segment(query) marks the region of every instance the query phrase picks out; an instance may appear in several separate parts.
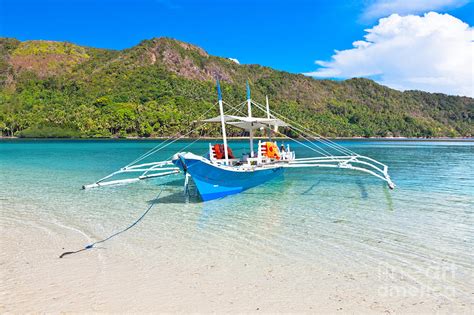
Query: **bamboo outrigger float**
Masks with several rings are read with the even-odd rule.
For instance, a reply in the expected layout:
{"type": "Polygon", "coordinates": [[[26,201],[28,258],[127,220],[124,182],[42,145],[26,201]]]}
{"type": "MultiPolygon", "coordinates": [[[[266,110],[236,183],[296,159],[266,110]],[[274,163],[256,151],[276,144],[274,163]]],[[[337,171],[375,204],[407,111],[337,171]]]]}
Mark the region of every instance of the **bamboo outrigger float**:
{"type": "Polygon", "coordinates": [[[219,82],[217,82],[219,116],[197,121],[202,124],[219,123],[222,129],[223,144],[209,145],[208,155],[204,157],[184,150],[175,154],[168,160],[141,164],[136,164],[149,157],[178,140],[190,134],[193,130],[182,136],[175,139],[165,141],[128,165],[92,184],[83,186],[84,189],[109,185],[126,184],[147,179],[181,173],[185,174],[185,192],[190,179],[193,181],[202,200],[207,201],[238,193],[266,182],[281,174],[288,168],[306,168],[310,167],[347,169],[366,173],[374,176],[386,182],[392,190],[395,186],[388,173],[388,167],[382,163],[372,158],[360,155],[332,141],[314,133],[274,111],[270,111],[268,97],[264,106],[252,100],[247,82],[247,100],[237,106],[228,106],[235,111],[242,114],[239,110],[239,106],[247,105],[247,115],[233,115],[225,113],[219,82]],[[226,130],[227,125],[242,129],[249,133],[249,151],[238,158],[234,157],[233,153],[228,144],[226,130]],[[290,145],[278,147],[277,143],[271,140],[272,134],[278,134],[286,137],[315,152],[318,156],[303,158],[297,158],[290,145]],[[254,135],[255,130],[267,130],[268,140],[264,141],[259,140],[255,152],[254,135]],[[277,131],[279,127],[288,128],[299,135],[304,142],[289,137],[277,131]],[[111,180],[115,176],[126,173],[139,173],[137,177],[115,180],[111,180]],[[253,117],[252,112],[252,106],[265,113],[267,117],[253,117]]]}

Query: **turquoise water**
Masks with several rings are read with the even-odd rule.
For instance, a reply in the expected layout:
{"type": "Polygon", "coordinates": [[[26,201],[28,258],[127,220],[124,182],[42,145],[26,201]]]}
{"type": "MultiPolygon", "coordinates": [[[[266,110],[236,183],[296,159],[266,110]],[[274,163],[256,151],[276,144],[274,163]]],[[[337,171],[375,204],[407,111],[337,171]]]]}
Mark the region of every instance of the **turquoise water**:
{"type": "MultiPolygon", "coordinates": [[[[308,169],[286,170],[284,176],[240,194],[205,203],[192,196],[188,198],[183,196],[183,179],[181,175],[144,181],[125,186],[106,187],[84,191],[81,186],[92,182],[125,165],[156,145],[158,141],[118,141],[4,140],[0,142],[1,215],[2,225],[13,225],[28,222],[41,226],[42,222],[52,223],[77,232],[78,243],[98,240],[131,223],[152,203],[157,203],[148,216],[132,230],[110,241],[107,251],[131,251],[135,257],[155,254],[159,244],[186,257],[238,257],[251,260],[278,261],[299,261],[349,273],[353,272],[373,274],[379,281],[378,294],[409,294],[393,290],[383,283],[394,274],[413,282],[419,293],[431,292],[461,303],[472,301],[473,275],[474,219],[474,142],[400,141],[338,141],[360,154],[372,157],[388,165],[390,174],[397,187],[391,192],[382,181],[367,175],[341,170],[308,169]],[[162,194],[156,200],[160,184],[165,185],[162,194]]],[[[189,142],[181,141],[155,155],[156,160],[166,159],[189,142]]],[[[206,153],[208,141],[194,143],[187,151],[206,153]]],[[[235,141],[232,145],[234,152],[245,151],[247,143],[235,141]]],[[[302,147],[294,146],[298,157],[311,156],[311,152],[302,147]]],[[[174,255],[170,252],[160,250],[161,255],[174,255]]]]}

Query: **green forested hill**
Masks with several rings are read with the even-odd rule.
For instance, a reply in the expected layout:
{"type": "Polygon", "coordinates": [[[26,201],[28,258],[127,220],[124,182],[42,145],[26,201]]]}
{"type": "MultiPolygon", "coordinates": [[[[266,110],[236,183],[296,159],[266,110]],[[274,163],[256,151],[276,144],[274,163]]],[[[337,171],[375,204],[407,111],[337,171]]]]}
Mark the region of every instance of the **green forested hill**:
{"type": "MultiPolygon", "coordinates": [[[[82,47],[70,43],[46,41],[21,41],[0,37],[0,129],[3,136],[59,136],[68,137],[165,136],[189,129],[189,124],[216,102],[215,78],[222,80],[224,100],[235,105],[245,99],[245,79],[250,81],[253,98],[261,103],[268,94],[272,108],[285,115],[326,136],[407,136],[411,137],[470,136],[474,135],[474,99],[415,91],[400,92],[377,84],[369,79],[352,79],[344,81],[318,80],[257,65],[239,65],[228,59],[208,55],[202,48],[168,38],[147,40],[132,48],[118,51],[82,47]]],[[[201,134],[217,135],[216,125],[203,128],[201,134]]]]}

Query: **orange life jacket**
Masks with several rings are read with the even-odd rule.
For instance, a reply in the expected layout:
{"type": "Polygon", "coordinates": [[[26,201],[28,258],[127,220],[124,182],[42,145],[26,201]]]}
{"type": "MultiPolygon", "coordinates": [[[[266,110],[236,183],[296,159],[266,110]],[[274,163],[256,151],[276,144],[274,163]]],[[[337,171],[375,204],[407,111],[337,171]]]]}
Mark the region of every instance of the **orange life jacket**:
{"type": "Polygon", "coordinates": [[[278,148],[276,144],[272,142],[267,142],[265,143],[266,151],[265,155],[269,158],[275,159],[278,160],[280,159],[280,153],[278,148]]]}
{"type": "MultiPolygon", "coordinates": [[[[224,144],[215,144],[213,148],[215,153],[216,159],[221,159],[225,158],[224,144]]],[[[229,160],[230,159],[234,159],[234,156],[232,151],[230,147],[228,145],[227,147],[227,151],[229,160]]]]}

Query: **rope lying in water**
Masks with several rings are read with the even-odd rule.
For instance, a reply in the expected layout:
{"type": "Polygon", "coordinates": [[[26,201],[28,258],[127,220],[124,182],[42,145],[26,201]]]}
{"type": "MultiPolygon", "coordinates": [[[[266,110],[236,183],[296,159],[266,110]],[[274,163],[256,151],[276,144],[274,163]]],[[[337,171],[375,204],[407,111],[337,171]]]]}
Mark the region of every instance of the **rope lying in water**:
{"type": "MultiPolygon", "coordinates": [[[[142,215],[135,221],[124,229],[112,234],[106,238],[103,239],[90,244],[81,249],[74,251],[70,251],[62,253],[59,257],[59,258],[63,258],[64,256],[81,252],[92,248],[96,245],[102,243],[103,243],[113,238],[118,235],[123,233],[130,229],[140,222],[148,213],[153,207],[156,203],[152,202],[150,205],[142,215]]],[[[160,196],[163,190],[164,185],[161,185],[161,190],[153,200],[157,200],[160,196]]]]}

